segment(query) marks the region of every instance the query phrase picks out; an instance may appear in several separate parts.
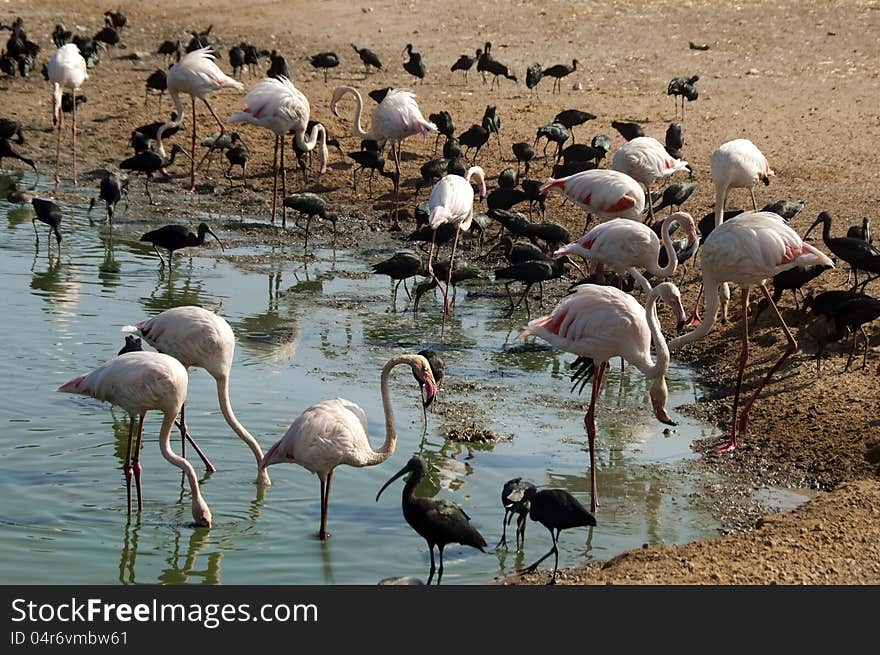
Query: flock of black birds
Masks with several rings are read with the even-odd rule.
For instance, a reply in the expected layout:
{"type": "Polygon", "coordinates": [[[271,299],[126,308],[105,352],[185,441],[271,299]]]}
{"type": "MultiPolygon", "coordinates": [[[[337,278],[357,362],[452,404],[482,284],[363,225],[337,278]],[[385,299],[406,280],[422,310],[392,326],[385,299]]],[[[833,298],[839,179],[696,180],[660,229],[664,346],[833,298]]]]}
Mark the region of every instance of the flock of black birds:
{"type": "MultiPolygon", "coordinates": [[[[478,259],[499,251],[505,265],[492,267],[493,278],[504,283],[511,313],[528,300],[532,288],[537,284],[543,305],[543,283],[561,277],[574,268],[584,273],[570,258],[553,256],[554,250],[573,239],[561,224],[532,218],[534,212],[544,219],[547,194],[540,191],[541,182],[528,177],[542,139],[542,156],[552,164],[552,177],[559,178],[600,167],[612,148],[608,134],[594,134],[589,142],[575,142],[575,129],[598,119],[593,113],[569,107],[536,128],[534,142],[520,141],[510,144],[516,167],[507,167],[497,175],[497,186],[486,196],[486,211],[475,214],[472,232],[480,237],[478,259]],[[493,220],[498,225],[497,242],[484,252],[483,239],[493,220]],[[524,289],[516,301],[510,291],[515,282],[524,289]]],[[[845,371],[853,362],[859,335],[865,342],[863,362],[866,366],[869,339],[864,326],[880,316],[880,301],[863,293],[868,283],[880,277],[880,251],[872,245],[869,218],[850,228],[845,237],[830,237],[832,217],[823,211],[804,236],[821,224],[824,244],[840,260],[849,264],[854,283],[850,289],[803,294],[802,288],[829,268],[791,269],[773,278],[773,302],[778,301],[786,289],[793,292],[796,311],[811,311],[816,320],[809,329],[817,343],[817,373],[828,344],[853,336],[845,371]]],[[[553,548],[525,571],[532,571],[551,554],[557,557],[550,583],[556,580],[560,530],[597,524],[594,516],[569,493],[559,489],[541,489],[517,477],[504,485],[501,501],[505,511],[499,548],[507,548],[506,529],[516,515],[516,548],[522,549],[527,515],[550,530],[553,548]]],[[[425,463],[416,456],[387,483],[409,474],[402,496],[405,520],[426,540],[431,551],[430,582],[435,572],[434,545],[439,549],[438,585],[443,573],[443,547],[452,542],[483,549],[487,544],[462,509],[450,502],[416,497],[413,490],[425,473],[425,463]]],[[[441,155],[422,164],[414,195],[448,174],[464,175],[494,138],[502,153],[501,118],[495,105],[488,104],[480,122],[458,131],[450,111],[442,110],[428,116],[437,128],[434,153],[444,138],[441,155]]],[[[468,261],[456,262],[450,274],[448,258],[432,261],[434,275],[428,275],[428,262],[413,251],[401,251],[371,266],[375,274],[388,276],[393,284],[391,302],[395,311],[401,283],[416,312],[421,298],[449,274],[455,306],[456,286],[469,280],[489,279],[490,275],[468,261]],[[406,281],[427,276],[410,291],[406,281]]],[[[177,155],[195,156],[174,143],[167,159],[153,149],[158,129],[166,122],[158,121],[133,129],[129,143],[135,153],[118,164],[121,171],[144,174],[146,195],[152,204],[150,181],[175,163],[177,155]]],[[[122,12],[105,12],[105,26],[91,38],[76,37],[60,23],[51,36],[56,47],[75,42],[91,69],[99,63],[99,51],[118,45],[127,20],[122,12]]],[[[0,57],[0,69],[9,76],[27,76],[34,68],[41,47],[28,39],[21,18],[0,27],[12,32],[0,57]]],[[[233,77],[251,74],[268,58],[267,76],[290,76],[289,64],[279,51],[262,49],[243,40],[227,49],[233,77]]],[[[139,240],[153,245],[163,267],[166,263],[159,249],[166,249],[169,268],[175,250],[203,244],[208,233],[224,246],[208,224],[200,223],[195,234],[184,225],[167,225],[144,234],[139,240]]],[[[463,54],[450,66],[451,73],[463,72],[465,85],[472,67],[492,89],[504,79],[519,83],[509,67],[494,58],[490,41],[472,55],[463,54]]],[[[357,175],[368,174],[368,193],[372,198],[375,173],[398,184],[397,173],[385,169],[385,155],[375,142],[364,141],[360,150],[350,152],[353,188],[357,194],[357,175]]],[[[333,225],[334,245],[339,215],[319,193],[299,192],[285,197],[282,204],[303,216],[306,248],[312,219],[319,218],[333,225]]],[[[50,199],[32,198],[16,187],[6,199],[12,203],[32,202],[34,235],[39,243],[37,221],[46,225],[60,248],[63,209],[50,199]]],[[[241,167],[242,184],[247,186],[248,149],[238,133],[215,134],[201,143],[209,152],[222,151],[229,165],[224,176],[231,180],[233,167],[241,167]]],[[[439,247],[452,241],[457,230],[447,223],[434,230],[428,224],[428,202],[420,202],[414,210],[416,227],[405,239],[425,249],[431,243],[439,247]]],[[[681,209],[698,187],[690,180],[667,185],[645,204],[655,212],[681,209]]],[[[37,172],[36,163],[15,150],[26,143],[21,122],[0,118],[0,158],[18,159],[37,172]]],[[[569,64],[529,65],[524,76],[527,88],[534,91],[544,77],[553,78],[553,92],[561,93],[563,80],[579,69],[577,58],[569,64]]],[[[117,205],[127,193],[128,179],[109,171],[100,182],[98,200],[103,201],[111,227],[117,205]]],[[[699,75],[675,76],[666,87],[684,121],[684,103],[697,100],[699,75]]],[[[714,228],[714,213],[707,213],[699,222],[701,241],[688,247],[687,238],[673,241],[679,265],[695,257],[700,244],[714,228]]],[[[684,124],[673,121],[666,130],[664,146],[669,154],[679,159],[685,146],[684,124]]],[[[404,50],[403,70],[418,80],[424,80],[428,69],[411,42],[404,50]]],[[[308,56],[309,65],[322,73],[324,81],[341,60],[335,52],[327,51],[308,56]]],[[[384,67],[375,51],[351,44],[367,75],[384,67]]],[[[612,120],[609,126],[627,141],[646,135],[637,122],[612,120]]],[[[221,51],[210,43],[211,27],[193,31],[184,52],[211,46],[219,58],[221,51]]],[[[162,95],[167,88],[166,72],[159,67],[146,78],[146,93],[162,95]]],[[[791,221],[804,204],[781,200],[763,207],[791,221]]],[[[181,41],[161,42],[155,53],[164,56],[166,65],[181,58],[181,41]]],[[[64,94],[61,111],[68,112],[87,97],[64,94]]],[[[580,369],[571,378],[583,387],[590,363],[574,362],[580,369]]],[[[306,180],[310,154],[296,150],[298,164],[306,180]]],[[[388,91],[388,86],[368,94],[378,104],[388,91]]],[[[140,343],[129,336],[123,351],[139,349],[140,343]]],[[[767,302],[759,305],[752,319],[757,323],[767,302]]],[[[176,126],[163,132],[165,140],[173,136],[180,128],[176,126]]],[[[665,266],[666,250],[661,248],[659,266],[665,266]]],[[[327,143],[342,151],[338,141],[329,137],[327,143]]],[[[662,221],[653,226],[659,235],[662,221]]],[[[726,220],[738,212],[725,212],[726,220]]]]}

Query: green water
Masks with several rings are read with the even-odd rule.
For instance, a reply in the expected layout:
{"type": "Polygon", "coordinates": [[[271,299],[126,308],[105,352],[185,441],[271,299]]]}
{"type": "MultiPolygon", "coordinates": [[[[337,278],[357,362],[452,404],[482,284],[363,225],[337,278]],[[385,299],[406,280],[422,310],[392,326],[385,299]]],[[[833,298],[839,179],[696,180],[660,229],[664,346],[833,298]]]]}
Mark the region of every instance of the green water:
{"type": "MultiPolygon", "coordinates": [[[[50,254],[44,228],[36,247],[29,209],[0,201],[0,215],[7,217],[0,243],[0,289],[4,302],[0,452],[0,582],[7,584],[77,583],[248,584],[373,584],[386,576],[427,576],[428,546],[402,519],[399,481],[374,502],[377,489],[416,452],[422,452],[432,471],[417,493],[451,499],[462,505],[492,547],[501,533],[500,490],[507,479],[521,475],[539,484],[564,487],[589,504],[589,469],[582,418],[590,392],[579,398],[569,392],[566,366],[573,356],[545,349],[522,349],[515,336],[525,323],[524,313],[506,318],[507,298],[461,291],[441,347],[438,302],[425,298],[418,313],[388,313],[390,290],[387,277],[369,275],[369,265],[394,251],[361,254],[317,249],[308,264],[261,257],[270,251],[256,244],[227,249],[226,256],[255,256],[247,266],[196,249],[178,260],[172,273],[160,273],[154,253],[136,240],[145,229],[133,207],[119,216],[111,238],[100,207],[87,216],[87,202],[66,203],[61,255],[53,242],[50,254]],[[203,370],[191,369],[186,417],[192,432],[219,470],[210,476],[189,450],[215,521],[210,530],[192,528],[189,498],[180,471],[162,459],[157,446],[158,415],[148,416],[142,457],[144,509],[131,523],[127,522],[122,468],[128,423],[123,412],[87,398],[56,393],[57,385],[112,358],[123,344],[122,326],[186,303],[216,309],[231,323],[238,341],[230,388],[237,416],[267,449],[302,410],[314,402],[342,395],[365,408],[374,446],[382,442],[384,425],[379,393],[379,369],[392,354],[429,347],[443,351],[449,377],[438,403],[459,403],[479,424],[506,437],[493,444],[463,444],[445,440],[442,419],[430,413],[424,439],[417,387],[408,372],[397,374],[391,386],[400,436],[395,454],[382,465],[361,469],[341,467],[334,478],[329,514],[330,541],[318,541],[319,480],[296,464],[271,467],[272,487],[257,490],[253,457],[226,425],[218,409],[213,380],[203,370]]],[[[611,366],[598,410],[598,527],[562,533],[560,565],[607,558],[645,543],[674,543],[717,535],[717,522],[691,505],[694,484],[680,463],[691,456],[690,442],[716,431],[671,409],[679,425],[671,435],[652,417],[644,378],[632,367],[611,366]]],[[[528,523],[525,554],[448,547],[443,583],[481,583],[534,561],[549,549],[550,536],[541,525],[528,523]]],[[[696,390],[688,368],[671,367],[669,408],[693,400],[696,390]]],[[[224,238],[223,222],[214,217],[214,229],[224,238]]]]}

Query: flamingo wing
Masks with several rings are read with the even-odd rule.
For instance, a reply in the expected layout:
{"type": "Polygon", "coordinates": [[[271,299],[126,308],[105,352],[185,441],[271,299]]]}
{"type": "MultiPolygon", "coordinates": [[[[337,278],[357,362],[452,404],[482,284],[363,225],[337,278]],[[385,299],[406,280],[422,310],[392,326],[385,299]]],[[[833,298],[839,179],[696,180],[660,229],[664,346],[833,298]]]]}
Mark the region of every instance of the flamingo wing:
{"type": "Polygon", "coordinates": [[[284,134],[293,129],[305,129],[310,115],[310,106],[306,97],[292,83],[287,77],[261,79],[244,97],[245,109],[228,117],[227,123],[244,122],[261,126],[271,130],[277,134],[284,134]]]}

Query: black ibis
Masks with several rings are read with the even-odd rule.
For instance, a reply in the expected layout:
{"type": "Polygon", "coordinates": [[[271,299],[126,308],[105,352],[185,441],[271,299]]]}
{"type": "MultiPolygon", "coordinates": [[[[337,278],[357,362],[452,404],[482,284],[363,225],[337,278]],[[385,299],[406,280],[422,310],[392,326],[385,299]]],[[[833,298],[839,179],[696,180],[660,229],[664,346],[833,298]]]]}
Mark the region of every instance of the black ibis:
{"type": "Polygon", "coordinates": [[[448,280],[453,289],[451,305],[454,308],[457,292],[457,286],[462,282],[473,279],[481,279],[486,276],[479,268],[463,261],[456,261],[450,276],[449,271],[449,259],[435,261],[432,266],[434,275],[427,280],[416,285],[413,294],[413,311],[417,313],[420,299],[425,293],[436,288],[438,279],[448,280]]]}
{"type": "Polygon", "coordinates": [[[665,207],[675,208],[676,211],[689,199],[696,189],[699,184],[687,181],[670,184],[663,191],[660,203],[653,208],[655,214],[665,207]]]}
{"type": "Polygon", "coordinates": [[[533,244],[537,245],[536,240],[544,241],[545,246],[545,251],[553,251],[557,247],[568,243],[572,240],[569,232],[561,225],[557,223],[548,221],[537,223],[528,223],[522,233],[522,235],[528,238],[533,244]]]}
{"type": "Polygon", "coordinates": [[[250,157],[250,153],[247,147],[243,145],[237,145],[225,150],[224,155],[229,163],[229,167],[225,175],[226,179],[231,179],[231,171],[234,166],[239,166],[242,170],[242,176],[243,186],[247,186],[246,175],[246,170],[250,157]]]}
{"type": "Polygon", "coordinates": [[[439,248],[440,246],[449,242],[455,237],[457,230],[457,226],[450,223],[443,223],[435,230],[428,225],[424,225],[407,235],[406,240],[413,242],[420,242],[427,245],[434,241],[435,246],[439,248]]]}
{"type": "MultiPolygon", "coordinates": [[[[132,141],[136,138],[136,133],[142,135],[147,142],[156,140],[159,130],[168,123],[161,121],[155,121],[136,127],[132,132],[132,141]]],[[[178,116],[177,112],[172,112],[170,118],[172,125],[163,131],[163,139],[167,139],[174,135],[181,129],[178,123],[178,116]]]]}
{"type": "Polygon", "coordinates": [[[407,44],[405,51],[409,57],[407,61],[403,63],[403,67],[406,72],[421,80],[425,79],[426,69],[420,53],[413,51],[413,47],[412,44],[407,44]]]}
{"type": "Polygon", "coordinates": [[[36,175],[38,174],[34,161],[26,157],[15,151],[9,139],[0,136],[0,166],[2,166],[2,160],[5,158],[11,158],[20,160],[31,167],[36,175]]]}
{"type": "Polygon", "coordinates": [[[118,30],[109,24],[105,24],[105,26],[98,31],[92,38],[95,42],[103,43],[108,50],[110,47],[115,46],[120,42],[120,36],[118,30]]]}
{"type": "Polygon", "coordinates": [[[558,540],[561,530],[579,527],[591,527],[596,525],[596,520],[593,514],[568,491],[561,489],[546,489],[538,490],[534,486],[524,492],[523,497],[524,501],[530,503],[529,516],[532,520],[540,523],[546,527],[550,533],[553,543],[551,550],[533,564],[524,569],[521,573],[530,573],[535,571],[540,563],[552,554],[555,558],[554,569],[549,584],[555,584],[558,567],[558,540]]]}
{"type": "Polygon", "coordinates": [[[597,168],[597,164],[593,161],[583,161],[576,160],[565,163],[555,164],[551,170],[551,177],[558,179],[564,178],[588,170],[592,170],[597,168]]]}
{"type": "Polygon", "coordinates": [[[671,123],[667,129],[665,134],[664,145],[666,150],[669,155],[675,158],[682,158],[681,150],[684,146],[684,129],[682,125],[678,123],[671,123]]]}
{"type": "Polygon", "coordinates": [[[639,137],[645,136],[643,128],[637,122],[632,122],[613,120],[610,125],[625,139],[629,141],[639,137]]]}
{"type": "Polygon", "coordinates": [[[158,109],[161,110],[162,97],[167,89],[167,75],[165,71],[161,69],[157,69],[147,77],[145,84],[145,104],[150,91],[158,93],[158,109]]]}
{"type": "Polygon", "coordinates": [[[474,164],[481,148],[488,142],[490,136],[490,132],[485,126],[474,124],[458,137],[459,143],[466,149],[464,154],[467,156],[473,148],[474,152],[472,160],[474,164]]]}
{"type": "Polygon", "coordinates": [[[380,152],[369,150],[361,150],[357,151],[349,152],[347,156],[356,162],[358,166],[353,168],[352,173],[352,181],[355,194],[357,194],[357,174],[362,171],[369,170],[368,184],[369,194],[371,198],[373,197],[372,185],[374,174],[378,171],[380,175],[389,179],[394,183],[397,181],[397,173],[393,171],[385,171],[385,164],[386,160],[380,152]]]}
{"type": "Polygon", "coordinates": [[[158,256],[163,267],[165,263],[158,249],[160,247],[168,250],[168,266],[171,266],[173,252],[181,248],[199,246],[203,245],[207,234],[211,234],[225,251],[225,247],[222,242],[205,222],[199,224],[196,235],[186,225],[170,224],[146,233],[140,237],[140,241],[152,243],[155,251],[158,256]]]}
{"type": "Polygon", "coordinates": [[[448,500],[416,497],[414,492],[420,481],[427,476],[427,468],[425,463],[419,456],[413,456],[404,467],[383,485],[376,497],[377,502],[382,492],[395,480],[409,473],[402,495],[402,507],[405,520],[428,544],[431,558],[431,566],[427,584],[430,584],[436,569],[438,573],[437,583],[439,586],[443,573],[443,550],[449,543],[456,543],[475,548],[483,552],[487,544],[481,534],[471,525],[469,516],[456,504],[448,500]],[[435,565],[434,549],[436,545],[439,552],[439,571],[435,565]]]}
{"type": "Polygon", "coordinates": [[[175,41],[165,40],[159,46],[156,53],[165,56],[166,65],[171,58],[176,57],[178,61],[180,57],[180,40],[175,41]]]}
{"type": "Polygon", "coordinates": [[[149,150],[144,151],[121,162],[119,166],[121,170],[128,170],[145,173],[145,188],[150,204],[154,204],[149,187],[149,182],[155,173],[173,164],[178,153],[183,152],[182,148],[178,144],[174,144],[171,151],[170,158],[165,162],[157,152],[149,150]]]}
{"type": "Polygon", "coordinates": [[[99,190],[99,199],[105,202],[108,220],[112,227],[112,220],[116,205],[121,199],[125,186],[117,173],[109,173],[101,179],[99,190]]]}
{"type": "Polygon", "coordinates": [[[579,63],[577,59],[573,59],[571,65],[559,64],[543,69],[542,75],[555,78],[553,89],[554,91],[561,92],[561,83],[562,79],[577,70],[578,63],[579,63]]]}
{"type": "Polygon", "coordinates": [[[455,127],[454,122],[450,112],[444,110],[436,113],[429,114],[429,119],[437,128],[438,132],[435,141],[434,152],[436,153],[438,141],[441,135],[444,136],[448,139],[454,137],[455,127]]]}
{"type": "MultiPolygon", "coordinates": [[[[880,300],[863,294],[858,294],[841,302],[835,306],[830,314],[836,328],[835,339],[840,339],[852,332],[853,341],[844,371],[848,370],[854,356],[859,332],[862,336],[865,343],[863,355],[863,364],[862,368],[866,368],[866,363],[869,345],[869,339],[864,329],[864,325],[880,318],[880,300]]],[[[821,346],[816,358],[821,360],[822,352],[821,346]]]]}
{"type": "Polygon", "coordinates": [[[594,136],[592,140],[590,145],[595,148],[601,149],[605,151],[606,155],[610,152],[612,145],[611,138],[603,134],[599,134],[594,136]]]}
{"type": "Polygon", "coordinates": [[[464,71],[465,81],[466,85],[468,81],[468,73],[482,54],[482,49],[477,49],[474,57],[464,54],[462,54],[450,68],[453,73],[458,70],[464,71]]]}
{"type": "Polygon", "coordinates": [[[121,355],[125,353],[143,351],[142,340],[140,337],[133,335],[127,335],[125,338],[125,345],[118,351],[117,355],[121,355]]]}
{"type": "Polygon", "coordinates": [[[869,217],[865,216],[860,224],[850,226],[847,231],[847,237],[861,239],[869,244],[873,241],[870,229],[870,222],[869,217]]]}
{"type": "Polygon", "coordinates": [[[804,208],[805,204],[803,201],[797,201],[779,200],[765,205],[760,211],[767,211],[775,213],[782,217],[788,223],[804,208]]]}
{"type": "Polygon", "coordinates": [[[242,46],[244,50],[244,62],[248,69],[249,77],[252,77],[254,71],[260,64],[260,56],[269,56],[269,51],[261,51],[254,45],[243,43],[242,46]]]}
{"type": "Polygon", "coordinates": [[[529,201],[529,196],[525,191],[515,188],[506,188],[502,187],[494,190],[487,195],[486,200],[487,208],[490,210],[497,209],[509,211],[515,206],[521,203],[529,201]]]}
{"type": "Polygon", "coordinates": [[[497,107],[492,105],[488,105],[485,110],[480,124],[491,133],[495,133],[498,140],[499,148],[499,152],[501,149],[500,132],[501,120],[497,112],[497,107]]]}
{"type": "Polygon", "coordinates": [[[69,43],[72,37],[72,30],[67,30],[63,24],[56,24],[51,36],[54,45],[59,48],[68,43],[69,43]]]}
{"type": "MultiPolygon", "coordinates": [[[[803,297],[802,287],[832,267],[827,265],[814,265],[806,268],[795,267],[776,274],[773,278],[773,287],[772,302],[777,305],[784,291],[791,290],[795,301],[795,309],[799,311],[797,292],[800,290],[803,297]]],[[[755,326],[759,317],[768,304],[765,299],[761,299],[754,316],[755,326]]]]}
{"type": "Polygon", "coordinates": [[[444,158],[452,160],[459,159],[462,153],[461,149],[461,145],[458,139],[452,136],[446,138],[442,151],[442,154],[444,158]]]}
{"type": "Polygon", "coordinates": [[[232,69],[232,76],[239,79],[245,66],[245,54],[244,43],[235,44],[229,48],[228,53],[229,63],[232,69]]]}
{"type": "Polygon", "coordinates": [[[584,124],[588,121],[596,119],[598,117],[590,113],[575,109],[568,109],[560,112],[554,117],[553,122],[557,122],[562,124],[572,132],[572,140],[574,140],[574,136],[573,127],[584,124]]]}
{"type": "Polygon", "coordinates": [[[0,121],[0,138],[12,140],[14,137],[17,144],[22,145],[25,143],[22,130],[22,125],[18,120],[3,118],[0,121]]]}
{"type": "Polygon", "coordinates": [[[512,189],[516,187],[518,183],[518,174],[515,168],[509,167],[501,171],[498,176],[498,185],[503,189],[512,189]]]}
{"type": "MultiPolygon", "coordinates": [[[[834,255],[848,263],[855,278],[854,288],[860,286],[858,280],[858,271],[865,271],[876,275],[880,274],[880,250],[861,239],[849,237],[839,237],[833,238],[829,235],[832,218],[829,213],[822,211],[804,235],[805,240],[814,227],[822,223],[822,239],[826,246],[834,255]]],[[[866,285],[873,277],[868,277],[862,285],[866,285]]]]}
{"type": "Polygon", "coordinates": [[[367,73],[371,72],[371,69],[382,69],[382,64],[377,54],[368,48],[359,48],[355,45],[351,44],[352,47],[358,55],[365,67],[367,73]]]}
{"type": "Polygon", "coordinates": [[[527,88],[532,91],[537,87],[543,76],[543,69],[541,63],[533,63],[527,67],[525,79],[527,88]]]}
{"type": "Polygon", "coordinates": [[[677,76],[671,79],[667,87],[667,95],[672,96],[675,104],[676,116],[678,111],[678,102],[677,98],[681,98],[681,103],[682,119],[684,116],[684,103],[686,99],[689,102],[696,100],[699,94],[695,86],[696,82],[700,79],[699,75],[694,75],[689,77],[681,76],[677,76]]]}
{"type": "Polygon", "coordinates": [[[526,142],[517,142],[512,145],[512,150],[517,162],[517,169],[521,163],[524,163],[524,175],[528,175],[531,161],[534,157],[535,153],[532,145],[526,142]]]}
{"type": "Polygon", "coordinates": [[[502,521],[502,536],[496,548],[508,548],[506,540],[506,529],[515,514],[517,518],[515,537],[516,541],[516,550],[520,551],[524,543],[524,537],[526,522],[530,507],[529,501],[525,499],[525,493],[530,489],[536,489],[534,484],[519,477],[506,481],[503,486],[501,496],[501,501],[505,511],[502,521]]]}
{"type": "MultiPolygon", "coordinates": [[[[61,107],[61,111],[66,114],[72,114],[74,107],[74,95],[69,92],[65,92],[62,94],[61,107]]],[[[75,99],[76,107],[77,109],[83,104],[87,102],[87,97],[83,94],[76,94],[75,99]]]]}
{"type": "Polygon", "coordinates": [[[306,227],[302,228],[297,220],[295,223],[300,229],[304,229],[305,233],[305,239],[304,248],[307,249],[311,221],[315,216],[331,222],[333,226],[333,242],[335,245],[337,233],[337,223],[338,217],[335,212],[330,211],[330,206],[324,198],[317,194],[309,192],[298,192],[284,198],[283,203],[285,207],[291,208],[306,216],[307,220],[306,227]]]}
{"type": "Polygon", "coordinates": [[[487,213],[489,217],[496,220],[513,235],[516,237],[523,236],[530,222],[526,216],[519,212],[512,211],[495,208],[490,208],[487,213]]]}
{"type": "Polygon", "coordinates": [[[551,142],[556,144],[555,162],[558,162],[562,155],[563,145],[571,136],[570,131],[565,126],[560,123],[553,122],[545,125],[539,126],[536,131],[536,136],[534,142],[533,147],[537,147],[538,142],[541,138],[545,138],[544,154],[545,158],[547,148],[551,142]]]}
{"type": "Polygon", "coordinates": [[[423,272],[424,266],[421,257],[409,251],[400,251],[385,260],[372,264],[373,274],[387,275],[392,281],[396,281],[392,291],[392,308],[396,311],[396,299],[399,286],[403,283],[407,296],[411,297],[409,290],[406,286],[406,280],[416,276],[423,272]]]}
{"type": "Polygon", "coordinates": [[[550,261],[544,260],[534,260],[526,261],[516,265],[495,269],[495,278],[507,280],[505,286],[510,303],[510,311],[511,315],[524,300],[528,316],[530,311],[527,296],[532,286],[537,283],[540,291],[540,306],[543,306],[543,282],[552,279],[558,278],[565,274],[568,266],[574,263],[567,257],[561,257],[550,261]],[[516,281],[523,283],[525,288],[519,300],[514,304],[510,291],[510,285],[516,281]]]}
{"type": "Polygon", "coordinates": [[[61,243],[62,239],[60,231],[60,225],[62,218],[62,212],[60,207],[55,203],[49,200],[34,197],[31,202],[36,214],[32,221],[33,226],[37,243],[39,243],[39,238],[36,225],[36,220],[48,225],[50,229],[50,233],[54,233],[59,247],[61,243]]]}
{"type": "Polygon", "coordinates": [[[118,30],[122,30],[127,24],[127,16],[120,10],[115,12],[109,10],[104,12],[105,21],[118,30]]]}
{"type": "Polygon", "coordinates": [[[270,65],[266,73],[266,77],[286,77],[290,80],[290,71],[285,57],[275,50],[272,50],[269,55],[270,65]]]}
{"type": "Polygon", "coordinates": [[[388,92],[394,88],[392,87],[383,87],[375,89],[368,92],[368,96],[376,103],[381,103],[384,99],[388,92]]]}
{"type": "Polygon", "coordinates": [[[335,52],[327,51],[309,56],[309,60],[312,66],[312,67],[323,70],[324,82],[327,82],[328,73],[330,68],[336,68],[339,64],[339,57],[335,52]]]}
{"type": "Polygon", "coordinates": [[[562,152],[562,160],[564,164],[580,161],[591,161],[598,164],[599,160],[604,159],[607,154],[605,150],[601,148],[596,148],[592,146],[584,144],[573,144],[566,147],[562,152]]]}
{"type": "Polygon", "coordinates": [[[518,82],[517,77],[511,73],[506,65],[492,58],[487,59],[485,61],[480,72],[492,74],[493,76],[490,89],[494,87],[498,82],[499,76],[510,80],[516,83],[518,82]]]}
{"type": "Polygon", "coordinates": [[[530,179],[525,179],[520,184],[528,199],[529,203],[528,209],[530,217],[533,208],[536,204],[539,212],[542,217],[546,212],[546,204],[547,192],[542,192],[540,188],[544,185],[541,181],[530,179]]]}

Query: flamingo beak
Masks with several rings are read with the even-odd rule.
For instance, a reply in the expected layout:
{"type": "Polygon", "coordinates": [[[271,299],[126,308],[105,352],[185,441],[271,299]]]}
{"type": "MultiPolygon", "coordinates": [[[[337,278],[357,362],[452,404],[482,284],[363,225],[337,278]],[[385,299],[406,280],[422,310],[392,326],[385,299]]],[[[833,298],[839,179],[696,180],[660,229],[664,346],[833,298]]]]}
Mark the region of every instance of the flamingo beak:
{"type": "Polygon", "coordinates": [[[437,393],[437,386],[432,374],[429,371],[424,381],[420,383],[423,391],[423,407],[426,408],[431,405],[435,398],[437,393]]]}

